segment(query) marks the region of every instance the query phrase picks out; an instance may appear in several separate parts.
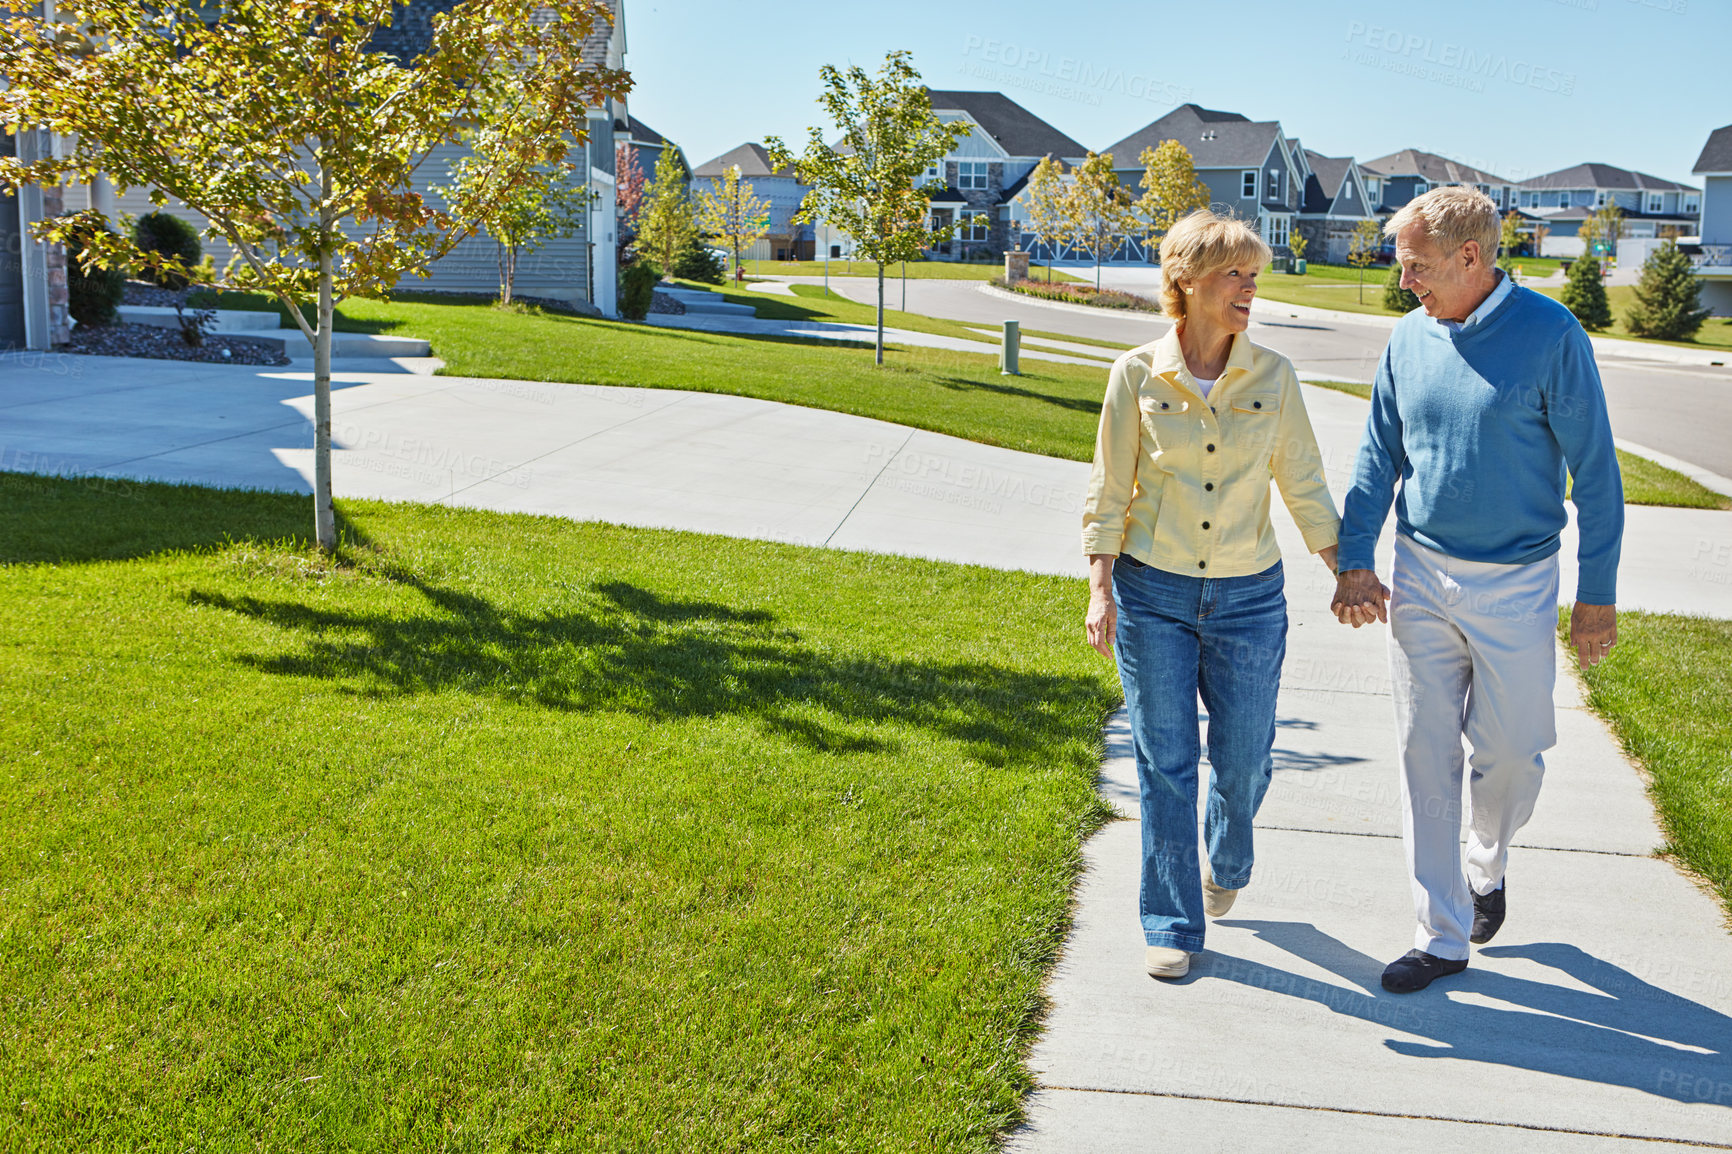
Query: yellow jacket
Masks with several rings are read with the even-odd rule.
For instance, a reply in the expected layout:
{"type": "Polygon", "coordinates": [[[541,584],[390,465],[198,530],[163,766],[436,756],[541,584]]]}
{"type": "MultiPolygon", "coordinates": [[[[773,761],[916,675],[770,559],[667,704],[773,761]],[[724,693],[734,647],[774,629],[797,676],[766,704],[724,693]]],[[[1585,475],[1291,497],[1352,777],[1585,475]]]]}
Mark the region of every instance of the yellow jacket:
{"type": "Polygon", "coordinates": [[[1206,400],[1186,365],[1175,328],[1155,341],[1121,355],[1112,367],[1099,426],[1092,473],[1084,508],[1082,543],[1085,554],[1126,554],[1164,571],[1202,577],[1235,577],[1261,572],[1281,559],[1270,518],[1270,479],[1274,480],[1311,553],[1337,543],[1340,518],[1325,482],[1321,456],[1290,361],[1235,334],[1226,367],[1206,400]]]}

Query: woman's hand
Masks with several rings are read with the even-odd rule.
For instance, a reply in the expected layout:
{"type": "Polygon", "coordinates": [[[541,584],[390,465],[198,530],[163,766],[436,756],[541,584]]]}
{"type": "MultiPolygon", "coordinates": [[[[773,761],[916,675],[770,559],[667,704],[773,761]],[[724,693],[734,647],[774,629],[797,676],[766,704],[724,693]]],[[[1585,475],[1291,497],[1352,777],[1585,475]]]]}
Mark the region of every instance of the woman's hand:
{"type": "Polygon", "coordinates": [[[1090,598],[1085,624],[1088,643],[1104,657],[1112,658],[1116,631],[1116,604],[1112,595],[1111,582],[1112,567],[1116,557],[1112,555],[1097,554],[1090,556],[1090,598]]]}
{"type": "Polygon", "coordinates": [[[1337,574],[1338,545],[1332,545],[1319,551],[1317,555],[1332,575],[1337,574]]]}

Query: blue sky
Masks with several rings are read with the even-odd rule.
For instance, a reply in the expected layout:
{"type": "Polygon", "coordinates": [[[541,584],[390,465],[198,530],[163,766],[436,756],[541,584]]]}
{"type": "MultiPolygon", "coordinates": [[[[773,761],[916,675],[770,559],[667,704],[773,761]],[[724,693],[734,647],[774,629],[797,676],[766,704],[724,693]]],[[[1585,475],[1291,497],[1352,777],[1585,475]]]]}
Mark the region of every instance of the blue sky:
{"type": "Polygon", "coordinates": [[[906,48],[932,88],[1000,90],[1091,149],[1104,148],[1185,101],[1273,120],[1316,152],[1369,159],[1409,146],[1434,151],[1516,181],[1583,161],[1602,161],[1698,185],[1689,172],[1710,130],[1732,121],[1732,0],[1460,0],[1446,4],[1318,0],[1302,3],[1147,3],[990,0],[969,4],[874,0],[850,4],[795,3],[790,0],[625,0],[633,114],[680,144],[695,165],[743,142],[779,133],[797,149],[817,117],[818,69],[827,63],[877,69],[888,50],[906,48]]]}

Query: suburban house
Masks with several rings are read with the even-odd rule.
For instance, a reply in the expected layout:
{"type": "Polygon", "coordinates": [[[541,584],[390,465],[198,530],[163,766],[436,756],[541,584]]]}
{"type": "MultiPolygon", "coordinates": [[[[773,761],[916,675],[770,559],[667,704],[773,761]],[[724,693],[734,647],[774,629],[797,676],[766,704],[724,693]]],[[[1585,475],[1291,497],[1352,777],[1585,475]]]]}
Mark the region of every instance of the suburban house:
{"type": "Polygon", "coordinates": [[[628,113],[624,118],[616,120],[613,127],[616,148],[621,145],[629,145],[637,155],[639,166],[646,180],[652,180],[663,152],[671,150],[681,169],[690,177],[691,167],[679,146],[628,113]]]}
{"type": "Polygon", "coordinates": [[[800,183],[790,169],[773,169],[766,150],[761,143],[747,142],[699,166],[692,173],[692,195],[712,189],[712,181],[719,187],[728,169],[738,167],[741,181],[750,184],[753,197],[768,201],[770,218],[767,235],[741,254],[747,260],[807,260],[815,258],[812,226],[793,221],[810,186],[800,183]]]}
{"type": "Polygon", "coordinates": [[[1702,279],[1701,304],[1713,308],[1715,316],[1732,316],[1732,124],[1712,131],[1692,171],[1704,181],[1700,211],[1700,238],[1692,253],[1696,274],[1702,279]]]}
{"type": "Polygon", "coordinates": [[[1392,213],[1423,193],[1440,186],[1471,186],[1488,195],[1501,211],[1516,207],[1516,183],[1436,154],[1409,148],[1361,163],[1366,186],[1379,213],[1392,213]]]}
{"type": "Polygon", "coordinates": [[[1326,157],[1307,149],[1296,148],[1306,170],[1303,199],[1294,229],[1305,238],[1307,259],[1337,265],[1346,262],[1354,233],[1365,220],[1376,220],[1376,206],[1364,181],[1361,167],[1350,157],[1326,157]]]}
{"type": "Polygon", "coordinates": [[[959,227],[952,241],[940,243],[927,254],[934,259],[991,259],[1025,240],[1019,223],[1025,216],[1013,204],[1040,160],[1051,155],[1068,167],[1081,163],[1089,150],[999,92],[927,91],[935,115],[944,123],[967,122],[971,131],[926,172],[926,179],[945,185],[929,202],[929,220],[935,228],[955,223],[959,227]]]}
{"type": "MultiPolygon", "coordinates": [[[[33,238],[30,225],[58,216],[67,208],[84,208],[85,204],[65,205],[63,189],[27,185],[17,193],[0,194],[0,244],[5,245],[0,260],[0,357],[25,350],[42,351],[69,341],[71,328],[65,250],[59,245],[45,244],[33,238]]],[[[0,155],[17,155],[28,161],[46,156],[54,146],[52,135],[45,130],[25,129],[13,134],[0,131],[0,155]]]]}
{"type": "Polygon", "coordinates": [[[1144,149],[1153,149],[1167,139],[1176,139],[1190,151],[1199,180],[1209,187],[1213,206],[1219,211],[1231,211],[1243,219],[1257,221],[1261,236],[1279,253],[1283,253],[1301,207],[1309,171],[1297,143],[1288,140],[1277,121],[1254,122],[1239,113],[1205,109],[1188,102],[1107,148],[1122,182],[1138,195],[1144,170],[1140,157],[1144,149]]]}
{"type": "MultiPolygon", "coordinates": [[[[592,207],[582,227],[572,235],[554,238],[535,253],[521,258],[514,288],[519,295],[553,299],[608,315],[616,313],[615,123],[630,122],[624,101],[609,101],[609,106],[586,109],[587,145],[568,156],[575,169],[574,184],[593,190],[592,207]]],[[[447,255],[430,266],[428,278],[404,278],[401,288],[490,294],[499,291],[497,244],[482,232],[459,242],[447,255]]],[[[408,0],[395,9],[391,26],[379,29],[369,50],[410,62],[431,47],[433,16],[454,8],[460,0],[408,0]]],[[[95,187],[74,191],[67,208],[97,207],[114,219],[120,212],[138,215],[154,211],[148,188],[132,188],[120,195],[104,180],[95,187]]],[[[626,45],[622,0],[610,0],[615,21],[594,31],[584,49],[585,62],[623,68],[626,45]]],[[[468,151],[461,143],[437,147],[417,175],[415,190],[437,203],[436,186],[450,182],[450,165],[468,151]]],[[[231,247],[218,237],[201,241],[221,269],[233,255],[231,247]]],[[[204,229],[207,223],[202,215],[171,198],[164,209],[204,229]]],[[[361,226],[350,224],[357,237],[361,226]]]]}
{"type": "Polygon", "coordinates": [[[1518,183],[1519,207],[1543,220],[1549,232],[1541,247],[1541,256],[1573,257],[1582,255],[1583,244],[1577,234],[1582,221],[1606,203],[1616,203],[1624,213],[1623,236],[1631,238],[1675,238],[1697,234],[1701,209],[1701,189],[1602,163],[1582,163],[1518,183]]]}

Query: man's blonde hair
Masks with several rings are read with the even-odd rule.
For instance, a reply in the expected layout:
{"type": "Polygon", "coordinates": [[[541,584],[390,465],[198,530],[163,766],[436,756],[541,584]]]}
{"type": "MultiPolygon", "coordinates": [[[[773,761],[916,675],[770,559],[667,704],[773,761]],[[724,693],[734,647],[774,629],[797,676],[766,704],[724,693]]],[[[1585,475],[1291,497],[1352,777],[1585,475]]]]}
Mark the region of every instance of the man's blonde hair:
{"type": "Polygon", "coordinates": [[[1221,269],[1240,265],[1259,272],[1272,256],[1270,248],[1252,227],[1242,219],[1200,208],[1187,214],[1168,231],[1158,248],[1161,273],[1161,301],[1165,314],[1177,323],[1184,319],[1186,297],[1179,280],[1195,280],[1221,269]]]}
{"type": "Polygon", "coordinates": [[[1501,217],[1498,209],[1490,197],[1474,188],[1459,186],[1446,186],[1433,189],[1415,198],[1396,212],[1384,226],[1384,234],[1391,237],[1410,224],[1420,223],[1428,237],[1446,253],[1453,254],[1469,241],[1478,241],[1482,260],[1489,262],[1495,260],[1501,236],[1501,217]]]}

